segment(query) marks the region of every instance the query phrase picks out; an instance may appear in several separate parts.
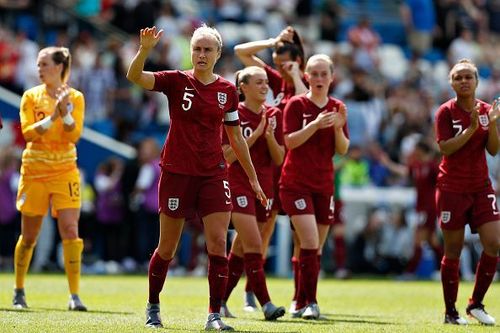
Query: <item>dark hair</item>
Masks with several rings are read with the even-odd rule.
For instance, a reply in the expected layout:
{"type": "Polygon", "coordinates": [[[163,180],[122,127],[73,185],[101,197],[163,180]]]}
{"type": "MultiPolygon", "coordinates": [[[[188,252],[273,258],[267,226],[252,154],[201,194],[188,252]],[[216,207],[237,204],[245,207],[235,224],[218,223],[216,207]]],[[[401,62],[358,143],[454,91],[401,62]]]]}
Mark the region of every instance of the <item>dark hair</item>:
{"type": "Polygon", "coordinates": [[[304,72],[305,64],[305,55],[304,50],[303,43],[298,32],[294,29],[293,39],[293,43],[287,42],[278,42],[275,47],[275,53],[279,55],[286,54],[284,53],[289,53],[292,61],[296,61],[299,57],[301,60],[299,68],[304,72]]]}
{"type": "Polygon", "coordinates": [[[423,140],[419,140],[416,144],[416,148],[420,149],[421,150],[426,154],[430,153],[432,151],[432,147],[430,146],[428,142],[422,139],[423,140]]]}

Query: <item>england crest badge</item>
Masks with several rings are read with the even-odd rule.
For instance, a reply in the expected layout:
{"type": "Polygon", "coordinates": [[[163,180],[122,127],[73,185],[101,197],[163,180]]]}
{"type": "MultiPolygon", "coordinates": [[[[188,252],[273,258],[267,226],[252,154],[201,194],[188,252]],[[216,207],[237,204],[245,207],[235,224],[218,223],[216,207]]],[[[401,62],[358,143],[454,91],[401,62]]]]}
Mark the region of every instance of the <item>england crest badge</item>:
{"type": "Polygon", "coordinates": [[[175,211],[178,208],[179,204],[179,198],[169,198],[168,201],[168,207],[171,211],[175,211]]]}

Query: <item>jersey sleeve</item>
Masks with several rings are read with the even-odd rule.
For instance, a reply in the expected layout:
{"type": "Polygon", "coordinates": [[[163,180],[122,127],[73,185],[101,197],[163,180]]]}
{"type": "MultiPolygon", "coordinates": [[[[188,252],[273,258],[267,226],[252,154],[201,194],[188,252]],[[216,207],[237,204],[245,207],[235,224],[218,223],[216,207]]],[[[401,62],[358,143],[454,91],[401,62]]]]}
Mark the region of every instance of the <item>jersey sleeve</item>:
{"type": "Polygon", "coordinates": [[[20,116],[21,128],[24,138],[27,142],[31,142],[41,137],[41,136],[35,129],[35,123],[42,119],[35,119],[34,104],[32,97],[29,93],[25,92],[21,98],[20,109],[20,116]]]}
{"type": "Polygon", "coordinates": [[[176,85],[176,75],[177,71],[157,71],[159,72],[154,72],[154,76],[155,80],[153,88],[152,91],[166,92],[168,91],[168,87],[175,87],[176,85]]]}
{"type": "Polygon", "coordinates": [[[283,121],[283,135],[295,132],[302,128],[302,117],[301,104],[299,99],[292,98],[287,104],[284,110],[283,121]]]}
{"type": "Polygon", "coordinates": [[[442,107],[437,111],[435,118],[436,137],[437,143],[450,139],[454,136],[453,132],[452,121],[450,113],[448,108],[442,107]]]}
{"type": "Polygon", "coordinates": [[[224,125],[231,126],[239,126],[240,122],[239,121],[238,108],[239,100],[238,95],[236,89],[232,84],[231,87],[229,91],[228,92],[228,99],[229,97],[231,107],[224,113],[224,125]]]}

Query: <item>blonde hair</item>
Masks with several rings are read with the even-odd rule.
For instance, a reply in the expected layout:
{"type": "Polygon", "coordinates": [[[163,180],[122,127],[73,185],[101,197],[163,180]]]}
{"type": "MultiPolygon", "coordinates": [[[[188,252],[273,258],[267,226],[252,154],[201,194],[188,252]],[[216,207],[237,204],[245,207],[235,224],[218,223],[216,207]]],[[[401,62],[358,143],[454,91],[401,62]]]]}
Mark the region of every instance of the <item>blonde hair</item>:
{"type": "Polygon", "coordinates": [[[264,74],[267,78],[267,74],[266,72],[263,68],[256,66],[248,66],[243,69],[236,72],[235,77],[236,78],[235,83],[238,93],[239,93],[240,101],[242,101],[246,98],[243,92],[240,87],[241,83],[248,84],[250,79],[250,78],[257,74],[264,74]]]}
{"type": "Polygon", "coordinates": [[[329,67],[332,74],[334,73],[334,66],[333,62],[329,56],[325,54],[314,54],[316,55],[312,55],[308,60],[305,68],[305,72],[309,72],[311,67],[313,63],[319,61],[323,61],[327,63],[329,67]]]}
{"type": "Polygon", "coordinates": [[[453,76],[458,70],[463,69],[468,69],[472,71],[477,81],[479,80],[478,70],[476,66],[471,60],[464,58],[465,59],[460,59],[452,68],[449,73],[449,81],[451,84],[453,76]]]}
{"type": "Polygon", "coordinates": [[[70,72],[71,62],[71,55],[68,48],[62,47],[50,46],[52,47],[47,47],[41,50],[40,50],[39,54],[47,53],[47,54],[51,55],[51,58],[56,65],[63,64],[63,69],[61,73],[61,80],[65,83],[68,81],[70,72]]]}
{"type": "Polygon", "coordinates": [[[219,51],[221,51],[223,47],[222,37],[221,36],[219,32],[214,28],[209,26],[204,23],[194,31],[192,36],[191,38],[191,42],[195,37],[204,36],[209,36],[215,38],[216,42],[217,42],[219,51]]]}

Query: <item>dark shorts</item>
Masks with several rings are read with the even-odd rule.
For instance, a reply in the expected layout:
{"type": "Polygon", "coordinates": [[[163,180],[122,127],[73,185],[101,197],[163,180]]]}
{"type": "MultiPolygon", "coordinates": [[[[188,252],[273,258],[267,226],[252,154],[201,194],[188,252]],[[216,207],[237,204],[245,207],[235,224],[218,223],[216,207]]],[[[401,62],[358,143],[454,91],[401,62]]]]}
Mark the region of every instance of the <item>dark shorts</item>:
{"type": "Polygon", "coordinates": [[[256,193],[244,191],[234,189],[232,194],[233,212],[244,214],[255,215],[258,222],[263,223],[267,221],[271,213],[271,209],[273,201],[273,198],[268,197],[268,204],[265,208],[256,197],[255,194],[256,193]]]}
{"type": "Polygon", "coordinates": [[[334,216],[333,225],[342,225],[344,224],[343,211],[343,204],[342,200],[334,200],[334,216]]]}
{"type": "Polygon", "coordinates": [[[333,194],[298,192],[285,189],[280,189],[280,193],[279,193],[284,210],[289,216],[310,214],[315,215],[317,223],[320,224],[331,225],[334,220],[334,205],[333,194]]]}
{"type": "Polygon", "coordinates": [[[217,212],[226,212],[232,210],[231,195],[227,175],[207,176],[193,176],[178,174],[174,174],[166,171],[162,171],[159,182],[159,211],[172,218],[183,218],[193,216],[197,213],[201,217],[217,212]]]}
{"type": "Polygon", "coordinates": [[[281,173],[281,167],[277,167],[274,169],[273,180],[273,187],[275,195],[274,194],[274,199],[272,205],[272,211],[278,211],[279,216],[280,215],[286,215],[286,213],[283,208],[282,205],[280,198],[278,194],[280,190],[279,189],[279,180],[281,173]]]}
{"type": "Polygon", "coordinates": [[[496,204],[496,196],[494,191],[491,187],[484,191],[475,193],[459,193],[443,191],[438,188],[436,191],[436,198],[437,210],[439,218],[440,228],[447,230],[455,230],[463,228],[468,223],[472,232],[476,232],[478,227],[486,223],[500,220],[500,213],[496,204]]]}
{"type": "Polygon", "coordinates": [[[417,220],[417,228],[423,229],[427,229],[432,232],[434,232],[436,228],[436,222],[437,218],[436,211],[435,209],[426,209],[424,210],[416,210],[417,220]]]}

